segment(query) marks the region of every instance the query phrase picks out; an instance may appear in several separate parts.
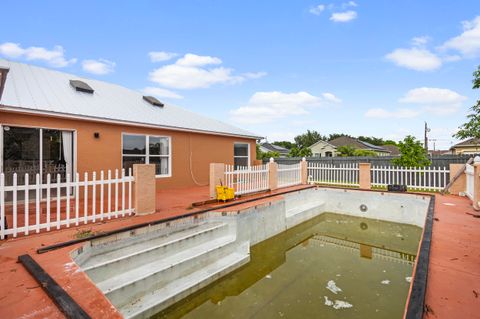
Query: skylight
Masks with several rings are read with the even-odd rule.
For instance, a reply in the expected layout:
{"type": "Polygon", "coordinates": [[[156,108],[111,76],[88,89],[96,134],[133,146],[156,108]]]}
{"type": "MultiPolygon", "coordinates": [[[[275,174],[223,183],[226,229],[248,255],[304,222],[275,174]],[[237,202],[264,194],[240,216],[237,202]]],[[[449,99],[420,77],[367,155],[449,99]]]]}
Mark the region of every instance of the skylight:
{"type": "Polygon", "coordinates": [[[70,85],[77,91],[92,94],[94,93],[94,90],[86,83],[82,81],[78,80],[70,80],[70,85]]]}
{"type": "Polygon", "coordinates": [[[149,103],[155,106],[162,107],[165,105],[156,98],[152,96],[143,96],[143,99],[149,103]]]}

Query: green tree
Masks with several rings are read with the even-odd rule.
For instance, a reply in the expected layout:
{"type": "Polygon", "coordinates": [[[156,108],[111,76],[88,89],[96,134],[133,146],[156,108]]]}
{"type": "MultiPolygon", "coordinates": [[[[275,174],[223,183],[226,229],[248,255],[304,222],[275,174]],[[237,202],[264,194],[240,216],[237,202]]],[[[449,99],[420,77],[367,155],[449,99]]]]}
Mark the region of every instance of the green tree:
{"type": "Polygon", "coordinates": [[[373,151],[369,150],[359,149],[355,149],[353,153],[353,156],[356,156],[361,157],[359,156],[368,157],[373,157],[377,156],[377,153],[373,151]]]}
{"type": "Polygon", "coordinates": [[[400,157],[393,159],[392,162],[394,165],[408,167],[420,167],[429,166],[431,163],[425,150],[423,146],[420,141],[416,140],[414,136],[409,135],[404,138],[404,140],[399,142],[398,145],[401,154],[400,157]]]}
{"type": "Polygon", "coordinates": [[[308,147],[300,148],[293,146],[288,155],[290,157],[308,157],[312,156],[312,151],[308,147]]]}
{"type": "Polygon", "coordinates": [[[314,131],[307,130],[307,132],[303,134],[299,135],[294,138],[296,146],[298,149],[302,149],[307,148],[320,140],[324,140],[327,138],[323,136],[318,132],[313,130],[314,131]]]}
{"type": "MultiPolygon", "coordinates": [[[[467,115],[468,121],[460,126],[458,132],[452,136],[459,139],[474,138],[480,138],[480,100],[477,100],[476,104],[470,108],[471,113],[467,115]]],[[[472,82],[473,82],[473,89],[480,89],[480,65],[476,69],[473,74],[474,78],[472,82]]]]}
{"type": "Polygon", "coordinates": [[[351,137],[350,135],[342,133],[332,133],[331,135],[330,133],[327,139],[329,141],[330,141],[336,138],[341,137],[351,137]]]}
{"type": "Polygon", "coordinates": [[[290,150],[294,145],[295,147],[295,144],[291,142],[287,141],[277,141],[272,143],[274,145],[280,146],[290,150]]]}
{"type": "Polygon", "coordinates": [[[397,146],[397,142],[396,142],[392,140],[385,140],[383,145],[392,145],[397,146]]]}
{"type": "Polygon", "coordinates": [[[344,145],[337,148],[337,153],[338,151],[339,156],[346,157],[354,156],[355,151],[356,151],[355,147],[354,147],[350,145],[344,145]]]}

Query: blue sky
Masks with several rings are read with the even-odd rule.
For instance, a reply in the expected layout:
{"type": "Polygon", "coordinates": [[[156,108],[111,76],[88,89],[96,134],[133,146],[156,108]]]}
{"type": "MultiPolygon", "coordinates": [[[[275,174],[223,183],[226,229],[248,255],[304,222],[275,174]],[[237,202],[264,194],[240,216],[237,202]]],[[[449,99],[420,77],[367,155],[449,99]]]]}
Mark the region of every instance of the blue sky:
{"type": "Polygon", "coordinates": [[[30,63],[116,83],[157,96],[162,100],[233,124],[267,137],[269,141],[289,139],[311,128],[325,134],[340,132],[356,135],[369,135],[399,140],[409,133],[422,138],[424,120],[431,128],[430,138],[436,139],[436,148],[448,148],[454,141],[450,136],[464,120],[470,106],[474,104],[480,94],[471,89],[472,73],[480,63],[480,7],[476,1],[255,1],[36,1],[2,1],[2,27],[0,31],[0,57],[30,63]]]}

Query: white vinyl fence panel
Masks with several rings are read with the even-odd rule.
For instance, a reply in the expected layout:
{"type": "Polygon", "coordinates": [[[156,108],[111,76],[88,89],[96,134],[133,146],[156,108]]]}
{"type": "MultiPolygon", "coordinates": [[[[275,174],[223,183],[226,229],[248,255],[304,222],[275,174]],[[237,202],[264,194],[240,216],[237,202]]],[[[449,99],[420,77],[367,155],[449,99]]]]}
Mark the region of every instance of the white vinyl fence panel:
{"type": "Polygon", "coordinates": [[[423,167],[417,168],[413,167],[411,168],[392,166],[373,166],[371,169],[372,186],[381,187],[386,187],[393,184],[406,185],[408,189],[414,190],[433,191],[440,191],[447,185],[449,176],[449,170],[445,167],[423,167]]]}
{"type": "Polygon", "coordinates": [[[13,173],[11,185],[5,183],[5,173],[0,173],[0,236],[3,240],[8,234],[16,237],[20,234],[28,235],[32,231],[38,233],[43,230],[59,229],[63,226],[69,227],[73,225],[85,224],[132,214],[132,183],[134,179],[130,169],[127,177],[124,171],[115,170],[113,178],[111,170],[107,171],[107,177],[102,170],[98,177],[95,171],[91,175],[85,173],[82,180],[79,173],[74,174],[73,180],[67,173],[63,181],[60,174],[54,175],[47,174],[46,183],[42,183],[39,173],[35,177],[35,183],[30,184],[28,174],[25,175],[22,183],[18,183],[20,177],[13,173]]]}
{"type": "Polygon", "coordinates": [[[233,165],[225,165],[225,182],[227,187],[234,188],[236,194],[240,195],[257,192],[269,189],[269,171],[267,163],[262,165],[250,166],[238,167],[235,169],[233,165]]]}
{"type": "Polygon", "coordinates": [[[278,186],[279,188],[297,185],[301,184],[301,163],[295,164],[278,164],[278,168],[277,172],[278,176],[278,186]]]}
{"type": "Polygon", "coordinates": [[[342,164],[326,164],[315,162],[308,162],[308,167],[307,165],[309,181],[313,183],[329,185],[346,186],[350,186],[355,187],[359,186],[359,169],[358,164],[354,163],[342,164]]]}
{"type": "Polygon", "coordinates": [[[466,186],[465,195],[469,197],[471,201],[472,199],[473,201],[474,183],[474,166],[469,164],[467,164],[465,169],[466,179],[466,186]]]}

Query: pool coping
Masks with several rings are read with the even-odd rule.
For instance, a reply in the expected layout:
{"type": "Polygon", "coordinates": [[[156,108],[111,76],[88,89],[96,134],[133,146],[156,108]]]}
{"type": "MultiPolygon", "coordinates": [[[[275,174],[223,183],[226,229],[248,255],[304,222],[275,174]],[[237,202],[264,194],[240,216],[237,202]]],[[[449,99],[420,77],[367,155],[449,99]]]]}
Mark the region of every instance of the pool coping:
{"type": "Polygon", "coordinates": [[[420,243],[415,264],[413,275],[413,281],[410,288],[403,318],[408,319],[419,319],[423,318],[425,306],[425,300],[427,285],[431,243],[433,223],[433,218],[435,207],[435,195],[430,195],[430,200],[420,243]]]}

